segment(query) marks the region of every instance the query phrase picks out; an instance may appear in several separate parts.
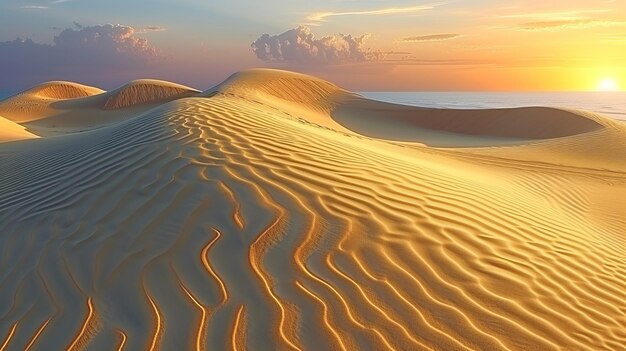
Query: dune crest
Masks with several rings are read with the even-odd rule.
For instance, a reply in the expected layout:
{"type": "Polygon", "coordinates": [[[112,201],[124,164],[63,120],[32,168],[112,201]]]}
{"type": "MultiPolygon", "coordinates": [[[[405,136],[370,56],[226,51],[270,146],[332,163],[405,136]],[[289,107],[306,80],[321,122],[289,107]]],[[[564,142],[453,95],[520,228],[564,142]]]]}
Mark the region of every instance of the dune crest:
{"type": "Polygon", "coordinates": [[[204,92],[200,96],[209,97],[218,94],[224,94],[242,97],[246,99],[258,101],[294,115],[300,115],[313,122],[330,128],[348,131],[328,116],[334,107],[336,100],[340,97],[353,94],[327,81],[311,76],[299,73],[272,69],[250,69],[233,74],[222,83],[204,92]]]}
{"type": "Polygon", "coordinates": [[[108,110],[124,108],[143,104],[154,103],[162,103],[181,98],[195,95],[200,92],[190,87],[164,81],[143,79],[133,81],[127,84],[122,87],[108,93],[109,97],[101,108],[108,110]]]}
{"type": "Polygon", "coordinates": [[[196,95],[200,91],[178,84],[157,80],[144,79],[133,81],[117,89],[108,92],[74,83],[62,82],[49,82],[19,94],[0,103],[0,114],[17,123],[23,123],[40,135],[45,136],[60,135],[104,127],[133,117],[163,103],[185,97],[196,95]]]}
{"type": "Polygon", "coordinates": [[[366,99],[321,79],[307,75],[270,69],[254,69],[233,74],[223,83],[201,94],[201,96],[211,96],[218,93],[228,94],[260,100],[264,103],[295,114],[302,114],[318,123],[335,129],[350,130],[366,136],[389,140],[419,142],[434,146],[490,146],[564,137],[596,131],[604,127],[602,122],[577,111],[540,107],[472,110],[423,108],[387,103],[366,99]]]}
{"type": "Polygon", "coordinates": [[[0,114],[6,118],[15,122],[20,123],[26,122],[53,115],[54,111],[50,106],[57,102],[68,100],[78,100],[103,93],[104,91],[98,88],[71,82],[61,81],[53,81],[38,85],[32,88],[4,100],[0,101],[0,114]]]}
{"type": "Polygon", "coordinates": [[[463,146],[454,142],[454,138],[468,146],[489,146],[491,141],[496,144],[509,141],[527,141],[558,138],[593,132],[604,128],[603,124],[577,111],[543,107],[533,107],[490,109],[447,109],[423,108],[393,104],[369,100],[359,97],[351,97],[342,101],[332,113],[333,118],[345,126],[361,134],[384,139],[421,142],[435,146],[463,146]],[[446,140],[451,141],[449,145],[446,140]]]}
{"type": "Polygon", "coordinates": [[[44,83],[30,89],[18,95],[34,96],[42,98],[61,100],[62,99],[72,99],[90,96],[105,92],[98,88],[77,83],[64,81],[52,81],[50,82],[44,83]]]}
{"type": "MultiPolygon", "coordinates": [[[[291,73],[264,71],[193,97],[168,102],[152,108],[126,116],[91,131],[0,145],[0,344],[3,349],[176,350],[180,349],[327,350],[621,350],[626,340],[626,243],[626,214],[621,204],[626,196],[626,129],[599,116],[585,116],[603,126],[580,134],[499,147],[492,135],[489,148],[433,148],[419,144],[368,137],[342,126],[315,105],[328,103],[332,112],[359,99],[349,93],[291,73]],[[283,90],[293,88],[290,83],[313,89],[299,97],[283,90]]],[[[371,121],[385,117],[388,105],[382,112],[353,117],[371,121]]],[[[470,128],[449,117],[447,129],[470,128]]],[[[80,99],[84,105],[103,102],[102,96],[80,99]]],[[[65,108],[80,106],[73,100],[65,108]]]]}

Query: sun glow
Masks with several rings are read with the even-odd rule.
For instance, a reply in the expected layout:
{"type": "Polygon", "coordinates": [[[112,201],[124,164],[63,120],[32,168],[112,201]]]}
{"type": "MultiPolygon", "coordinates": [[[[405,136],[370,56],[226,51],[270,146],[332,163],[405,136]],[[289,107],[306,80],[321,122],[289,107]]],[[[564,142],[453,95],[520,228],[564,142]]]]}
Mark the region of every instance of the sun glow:
{"type": "Polygon", "coordinates": [[[617,83],[614,79],[612,79],[606,78],[608,79],[603,79],[598,83],[597,90],[600,91],[618,91],[619,87],[617,83]]]}

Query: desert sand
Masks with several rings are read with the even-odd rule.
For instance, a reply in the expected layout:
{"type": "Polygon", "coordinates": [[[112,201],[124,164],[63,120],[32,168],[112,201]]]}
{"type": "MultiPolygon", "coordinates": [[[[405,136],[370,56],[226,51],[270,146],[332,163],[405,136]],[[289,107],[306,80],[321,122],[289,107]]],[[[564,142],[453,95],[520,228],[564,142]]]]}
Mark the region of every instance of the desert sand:
{"type": "Polygon", "coordinates": [[[0,170],[0,350],[205,350],[624,350],[626,338],[626,126],[594,113],[538,107],[490,110],[438,110],[374,102],[317,78],[283,71],[253,70],[235,74],[221,84],[203,92],[168,82],[137,81],[110,92],[69,82],[51,82],[1,102],[0,170]]]}
{"type": "Polygon", "coordinates": [[[27,131],[26,128],[16,123],[5,118],[0,116],[0,143],[10,141],[25,139],[36,138],[37,136],[27,131]]]}

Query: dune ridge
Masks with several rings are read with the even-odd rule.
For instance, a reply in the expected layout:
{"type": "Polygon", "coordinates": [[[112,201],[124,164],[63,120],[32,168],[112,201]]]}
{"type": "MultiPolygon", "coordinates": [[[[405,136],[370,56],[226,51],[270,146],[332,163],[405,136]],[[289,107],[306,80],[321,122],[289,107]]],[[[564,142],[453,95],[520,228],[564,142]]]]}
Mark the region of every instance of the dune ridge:
{"type": "Polygon", "coordinates": [[[133,81],[116,90],[109,93],[109,96],[102,108],[106,110],[117,109],[143,104],[165,102],[189,96],[196,95],[199,91],[185,86],[168,82],[157,80],[142,79],[133,81]]]}
{"type": "Polygon", "coordinates": [[[323,80],[301,74],[270,69],[254,69],[234,74],[221,84],[199,95],[209,97],[219,93],[253,99],[285,111],[306,116],[307,120],[338,130],[350,130],[366,136],[397,141],[419,142],[434,146],[481,146],[499,144],[525,143],[529,141],[558,138],[587,133],[603,129],[605,118],[595,118],[581,111],[539,107],[510,108],[473,110],[424,108],[387,103],[364,98],[323,80]]]}
{"type": "Polygon", "coordinates": [[[131,118],[166,102],[198,94],[197,90],[178,84],[152,79],[143,79],[130,82],[117,89],[108,92],[95,88],[67,82],[51,82],[43,84],[0,102],[0,114],[13,121],[22,124],[39,136],[53,136],[100,128],[112,124],[131,118]]]}
{"type": "Polygon", "coordinates": [[[52,81],[33,87],[19,95],[27,95],[36,96],[40,98],[55,99],[72,99],[90,96],[102,93],[104,91],[98,88],[67,81],[52,81]]]}
{"type": "MultiPolygon", "coordinates": [[[[620,350],[626,342],[626,272],[623,209],[615,204],[626,196],[626,168],[614,161],[626,151],[616,141],[626,133],[608,122],[604,128],[573,136],[503,147],[440,149],[364,136],[338,124],[330,115],[298,104],[282,110],[292,94],[274,90],[286,83],[282,81],[256,95],[252,83],[235,94],[237,86],[170,102],[130,118],[87,132],[0,145],[0,345],[8,350],[82,348],[92,350],[135,349],[376,350],[620,350]],[[575,158],[578,147],[595,139],[590,155],[598,155],[597,161],[575,158]],[[542,155],[558,151],[572,159],[563,161],[542,155]]],[[[302,99],[333,101],[342,91],[322,95],[317,89],[302,99]]],[[[292,73],[263,72],[279,80],[292,73]]]]}
{"type": "Polygon", "coordinates": [[[0,101],[0,114],[6,118],[17,123],[22,123],[38,119],[42,116],[48,117],[53,113],[50,106],[58,101],[73,99],[78,99],[103,93],[104,91],[98,88],[71,82],[59,81],[53,81],[38,85],[34,87],[16,95],[0,101]]]}
{"type": "Polygon", "coordinates": [[[328,104],[330,98],[338,95],[353,94],[327,81],[295,72],[289,72],[272,69],[252,69],[235,73],[229,77],[223,82],[217,86],[204,92],[199,96],[209,96],[218,92],[224,94],[229,94],[241,96],[255,96],[264,95],[272,98],[286,101],[300,105],[306,105],[314,109],[323,109],[324,105],[328,104]]]}
{"type": "Polygon", "coordinates": [[[436,145],[439,140],[446,140],[439,135],[429,138],[426,134],[431,132],[448,134],[453,137],[472,138],[482,137],[524,141],[557,138],[592,132],[604,128],[601,123],[577,111],[543,107],[533,107],[490,109],[451,109],[419,108],[375,101],[355,97],[342,103],[332,115],[338,122],[362,134],[387,139],[406,141],[431,141],[429,145],[442,146],[446,143],[436,145]],[[375,118],[382,115],[386,118],[375,118]]]}

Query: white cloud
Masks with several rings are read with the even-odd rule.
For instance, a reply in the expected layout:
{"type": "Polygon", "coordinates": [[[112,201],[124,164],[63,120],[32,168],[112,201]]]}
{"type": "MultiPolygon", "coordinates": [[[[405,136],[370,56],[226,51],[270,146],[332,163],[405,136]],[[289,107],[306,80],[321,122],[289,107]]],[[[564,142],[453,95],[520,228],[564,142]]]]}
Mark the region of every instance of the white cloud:
{"type": "Polygon", "coordinates": [[[49,9],[51,5],[52,6],[56,5],[73,1],[74,0],[55,0],[48,2],[48,5],[28,5],[20,6],[20,8],[25,9],[49,9]]]}
{"type": "Polygon", "coordinates": [[[252,50],[259,59],[270,62],[286,62],[304,64],[329,65],[356,62],[375,61],[382,58],[383,53],[365,48],[364,43],[368,35],[355,36],[342,34],[326,36],[318,39],[306,26],[300,26],[277,35],[264,34],[251,44],[252,50]]]}
{"type": "Polygon", "coordinates": [[[386,15],[390,14],[413,13],[433,9],[436,5],[421,5],[423,6],[399,7],[395,7],[380,9],[368,10],[356,11],[334,12],[318,12],[307,16],[307,20],[315,22],[321,22],[325,21],[327,17],[342,16],[372,15],[386,15]]]}
{"type": "Polygon", "coordinates": [[[77,30],[71,29],[66,29],[54,38],[54,48],[59,49],[77,56],[88,57],[95,54],[102,55],[110,59],[121,57],[132,60],[144,60],[156,56],[156,50],[148,45],[145,39],[136,37],[134,28],[129,26],[106,24],[108,25],[102,25],[81,27],[77,30]]]}
{"type": "Polygon", "coordinates": [[[3,69],[3,84],[18,82],[14,84],[37,83],[45,80],[62,79],[68,79],[75,77],[82,78],[97,74],[101,75],[114,74],[130,70],[140,70],[160,57],[158,51],[148,43],[145,39],[137,37],[134,28],[128,26],[107,24],[103,25],[78,27],[74,29],[66,29],[53,38],[53,44],[49,45],[36,43],[29,39],[18,39],[7,42],[0,42],[0,65],[3,69]]]}
{"type": "Polygon", "coordinates": [[[541,21],[524,23],[518,26],[521,30],[530,31],[554,31],[570,29],[581,29],[593,27],[602,27],[625,26],[626,22],[622,21],[601,20],[587,19],[577,19],[575,20],[563,20],[541,21]]]}
{"type": "Polygon", "coordinates": [[[441,41],[448,40],[460,37],[462,35],[455,33],[446,33],[442,34],[438,34],[426,35],[418,36],[406,37],[401,40],[403,42],[413,42],[436,41],[441,41]]]}
{"type": "Polygon", "coordinates": [[[167,28],[159,26],[153,25],[149,26],[146,26],[142,28],[138,31],[135,33],[142,33],[155,32],[159,32],[166,31],[167,29],[167,28]]]}

